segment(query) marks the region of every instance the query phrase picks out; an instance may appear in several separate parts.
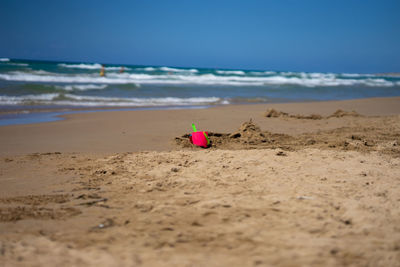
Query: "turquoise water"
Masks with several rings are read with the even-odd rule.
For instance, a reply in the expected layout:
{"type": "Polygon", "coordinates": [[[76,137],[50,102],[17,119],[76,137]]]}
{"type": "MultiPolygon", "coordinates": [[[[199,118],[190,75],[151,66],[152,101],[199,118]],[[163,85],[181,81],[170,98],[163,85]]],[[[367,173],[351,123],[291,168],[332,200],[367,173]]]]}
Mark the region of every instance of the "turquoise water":
{"type": "Polygon", "coordinates": [[[400,77],[387,75],[348,73],[317,73],[295,72],[275,70],[236,70],[193,68],[179,68],[167,66],[146,66],[105,64],[105,78],[99,75],[101,67],[100,63],[86,63],[54,62],[19,60],[0,58],[0,110],[19,108],[52,107],[156,107],[160,108],[222,105],[240,103],[256,103],[306,101],[335,100],[375,97],[400,96],[400,77]],[[123,65],[124,72],[120,72],[123,65]]]}

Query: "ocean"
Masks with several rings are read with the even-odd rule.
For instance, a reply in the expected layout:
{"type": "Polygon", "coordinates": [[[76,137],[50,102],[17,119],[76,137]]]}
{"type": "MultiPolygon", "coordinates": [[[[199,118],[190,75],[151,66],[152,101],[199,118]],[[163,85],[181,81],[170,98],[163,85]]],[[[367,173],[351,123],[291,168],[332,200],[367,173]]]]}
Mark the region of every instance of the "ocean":
{"type": "Polygon", "coordinates": [[[156,108],[162,108],[185,107],[189,108],[231,104],[337,100],[374,97],[400,96],[400,77],[395,74],[326,73],[312,72],[298,72],[279,70],[265,70],[219,69],[183,67],[105,64],[105,77],[100,77],[101,64],[95,63],[35,61],[0,58],[0,110],[47,108],[105,107],[156,108]],[[125,71],[120,72],[123,66],[125,71]]]}

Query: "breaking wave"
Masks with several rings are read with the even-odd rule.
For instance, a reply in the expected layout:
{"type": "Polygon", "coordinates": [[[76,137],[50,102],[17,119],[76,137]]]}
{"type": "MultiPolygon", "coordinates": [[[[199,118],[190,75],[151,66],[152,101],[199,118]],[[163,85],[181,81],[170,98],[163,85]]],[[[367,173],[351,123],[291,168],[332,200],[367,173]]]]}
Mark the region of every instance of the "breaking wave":
{"type": "Polygon", "coordinates": [[[169,72],[179,72],[194,73],[198,73],[198,70],[196,69],[180,69],[168,67],[162,67],[158,68],[162,71],[169,72]]]}
{"type": "Polygon", "coordinates": [[[226,75],[245,75],[245,72],[244,71],[236,70],[216,70],[216,73],[226,75]]]}
{"type": "MultiPolygon", "coordinates": [[[[94,70],[100,70],[102,67],[102,65],[98,63],[90,64],[83,64],[85,63],[77,64],[71,64],[61,63],[57,65],[60,66],[58,67],[77,69],[81,69],[94,70]]],[[[106,70],[120,70],[122,66],[111,66],[109,67],[105,67],[106,70]]],[[[124,66],[125,70],[131,70],[131,68],[125,67],[124,66]]]]}
{"type": "Polygon", "coordinates": [[[82,64],[84,63],[78,64],[69,64],[61,63],[57,65],[60,67],[69,68],[86,69],[101,69],[102,65],[97,63],[93,64],[82,64]]]}
{"type": "Polygon", "coordinates": [[[68,91],[81,90],[79,91],[94,90],[99,90],[104,89],[108,86],[107,85],[103,85],[89,84],[78,84],[74,85],[71,85],[61,86],[62,89],[68,91]]]}
{"type": "Polygon", "coordinates": [[[39,95],[11,96],[0,96],[0,105],[22,105],[26,104],[49,105],[59,105],[82,106],[130,106],[134,107],[157,106],[179,106],[200,105],[223,104],[230,103],[226,101],[222,104],[222,99],[217,97],[201,97],[181,98],[175,97],[153,98],[129,98],[111,97],[89,96],[85,96],[69,94],[41,94],[39,95]]]}
{"type": "Polygon", "coordinates": [[[400,80],[391,80],[373,76],[359,77],[350,78],[335,74],[313,73],[285,73],[282,75],[276,75],[264,77],[256,76],[236,76],[232,75],[222,76],[211,74],[212,73],[197,75],[169,74],[162,74],[154,75],[143,73],[110,73],[105,77],[101,77],[96,74],[83,74],[75,75],[59,74],[41,71],[31,72],[33,73],[23,72],[10,72],[6,74],[0,74],[0,79],[11,81],[40,82],[51,83],[75,83],[98,84],[135,84],[139,86],[141,84],[167,84],[178,85],[182,84],[207,85],[253,86],[269,86],[267,85],[278,86],[292,85],[307,87],[324,87],[347,86],[391,87],[400,85],[400,80]]]}
{"type": "MultiPolygon", "coordinates": [[[[156,69],[152,67],[148,67],[144,68],[143,67],[142,70],[149,71],[155,71],[156,69]]],[[[141,70],[141,69],[137,69],[140,70],[141,70]]]]}

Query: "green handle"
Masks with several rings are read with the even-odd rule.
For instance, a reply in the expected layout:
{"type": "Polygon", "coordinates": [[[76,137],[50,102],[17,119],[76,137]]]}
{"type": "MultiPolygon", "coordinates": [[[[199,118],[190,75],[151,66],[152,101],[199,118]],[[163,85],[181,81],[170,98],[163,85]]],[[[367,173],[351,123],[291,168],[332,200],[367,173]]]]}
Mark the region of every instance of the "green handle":
{"type": "Polygon", "coordinates": [[[210,145],[210,141],[206,133],[204,131],[203,133],[207,141],[207,145],[210,145]]]}
{"type": "Polygon", "coordinates": [[[198,132],[197,131],[195,124],[192,123],[192,128],[194,132],[198,132]]]}

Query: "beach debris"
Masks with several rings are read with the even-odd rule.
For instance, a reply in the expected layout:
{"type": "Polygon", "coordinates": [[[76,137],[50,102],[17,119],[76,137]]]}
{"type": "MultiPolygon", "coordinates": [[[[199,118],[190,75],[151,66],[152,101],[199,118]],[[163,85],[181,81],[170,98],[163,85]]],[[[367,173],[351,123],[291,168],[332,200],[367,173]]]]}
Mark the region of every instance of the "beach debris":
{"type": "Polygon", "coordinates": [[[389,144],[391,146],[398,146],[398,141],[396,140],[392,141],[390,141],[389,144]]]}
{"type": "Polygon", "coordinates": [[[289,114],[284,112],[278,111],[274,110],[276,109],[271,108],[267,110],[264,114],[265,117],[271,117],[275,118],[280,117],[288,117],[289,115],[289,114]]]}
{"type": "Polygon", "coordinates": [[[352,224],[352,220],[350,219],[341,219],[340,221],[346,225],[351,225],[352,224]]]}
{"type": "Polygon", "coordinates": [[[204,226],[202,224],[197,221],[193,221],[191,225],[194,226],[199,227],[204,226]]]}
{"type": "Polygon", "coordinates": [[[92,201],[81,203],[78,205],[91,206],[95,205],[101,202],[105,202],[109,199],[105,198],[100,198],[102,199],[97,199],[92,201]]]}
{"type": "Polygon", "coordinates": [[[91,194],[82,194],[75,198],[78,199],[98,199],[102,198],[101,196],[95,193],[91,194]]]}
{"type": "Polygon", "coordinates": [[[178,172],[180,170],[178,168],[174,167],[170,169],[172,170],[170,171],[174,172],[178,172]]]}
{"type": "Polygon", "coordinates": [[[313,200],[314,198],[315,197],[307,196],[298,196],[297,199],[300,200],[313,200]]]}
{"type": "Polygon", "coordinates": [[[192,128],[193,130],[192,134],[189,135],[189,139],[191,143],[197,146],[199,146],[204,148],[208,148],[210,145],[210,140],[208,136],[208,132],[201,131],[197,131],[195,124],[192,124],[192,128]]]}
{"type": "Polygon", "coordinates": [[[356,135],[353,134],[351,137],[352,140],[362,140],[363,138],[363,137],[356,135]]]}
{"type": "Polygon", "coordinates": [[[152,204],[148,203],[136,203],[134,207],[140,211],[145,213],[147,212],[151,212],[149,211],[153,210],[154,206],[152,204]]]}
{"type": "Polygon", "coordinates": [[[102,174],[107,174],[107,170],[97,170],[93,173],[95,174],[104,175],[102,174]]]}
{"type": "Polygon", "coordinates": [[[264,263],[264,261],[260,260],[255,260],[253,263],[253,265],[258,266],[256,265],[260,265],[264,263]]]}
{"type": "Polygon", "coordinates": [[[316,142],[317,141],[313,139],[309,139],[304,143],[307,145],[314,145],[316,142]]]}
{"type": "Polygon", "coordinates": [[[334,255],[338,254],[339,250],[340,249],[334,248],[330,250],[330,254],[333,255],[334,255]]]}
{"type": "Polygon", "coordinates": [[[287,154],[285,152],[281,151],[280,151],[275,154],[278,156],[287,156],[287,154]]]}
{"type": "Polygon", "coordinates": [[[374,145],[372,141],[365,140],[364,143],[365,146],[373,146],[374,145]]]}
{"type": "Polygon", "coordinates": [[[238,132],[236,132],[231,134],[230,133],[229,138],[235,138],[233,139],[241,137],[241,134],[238,132]]]}
{"type": "Polygon", "coordinates": [[[92,228],[92,230],[103,229],[111,227],[115,225],[115,223],[113,219],[109,218],[106,219],[106,220],[96,226],[92,228]]]}

